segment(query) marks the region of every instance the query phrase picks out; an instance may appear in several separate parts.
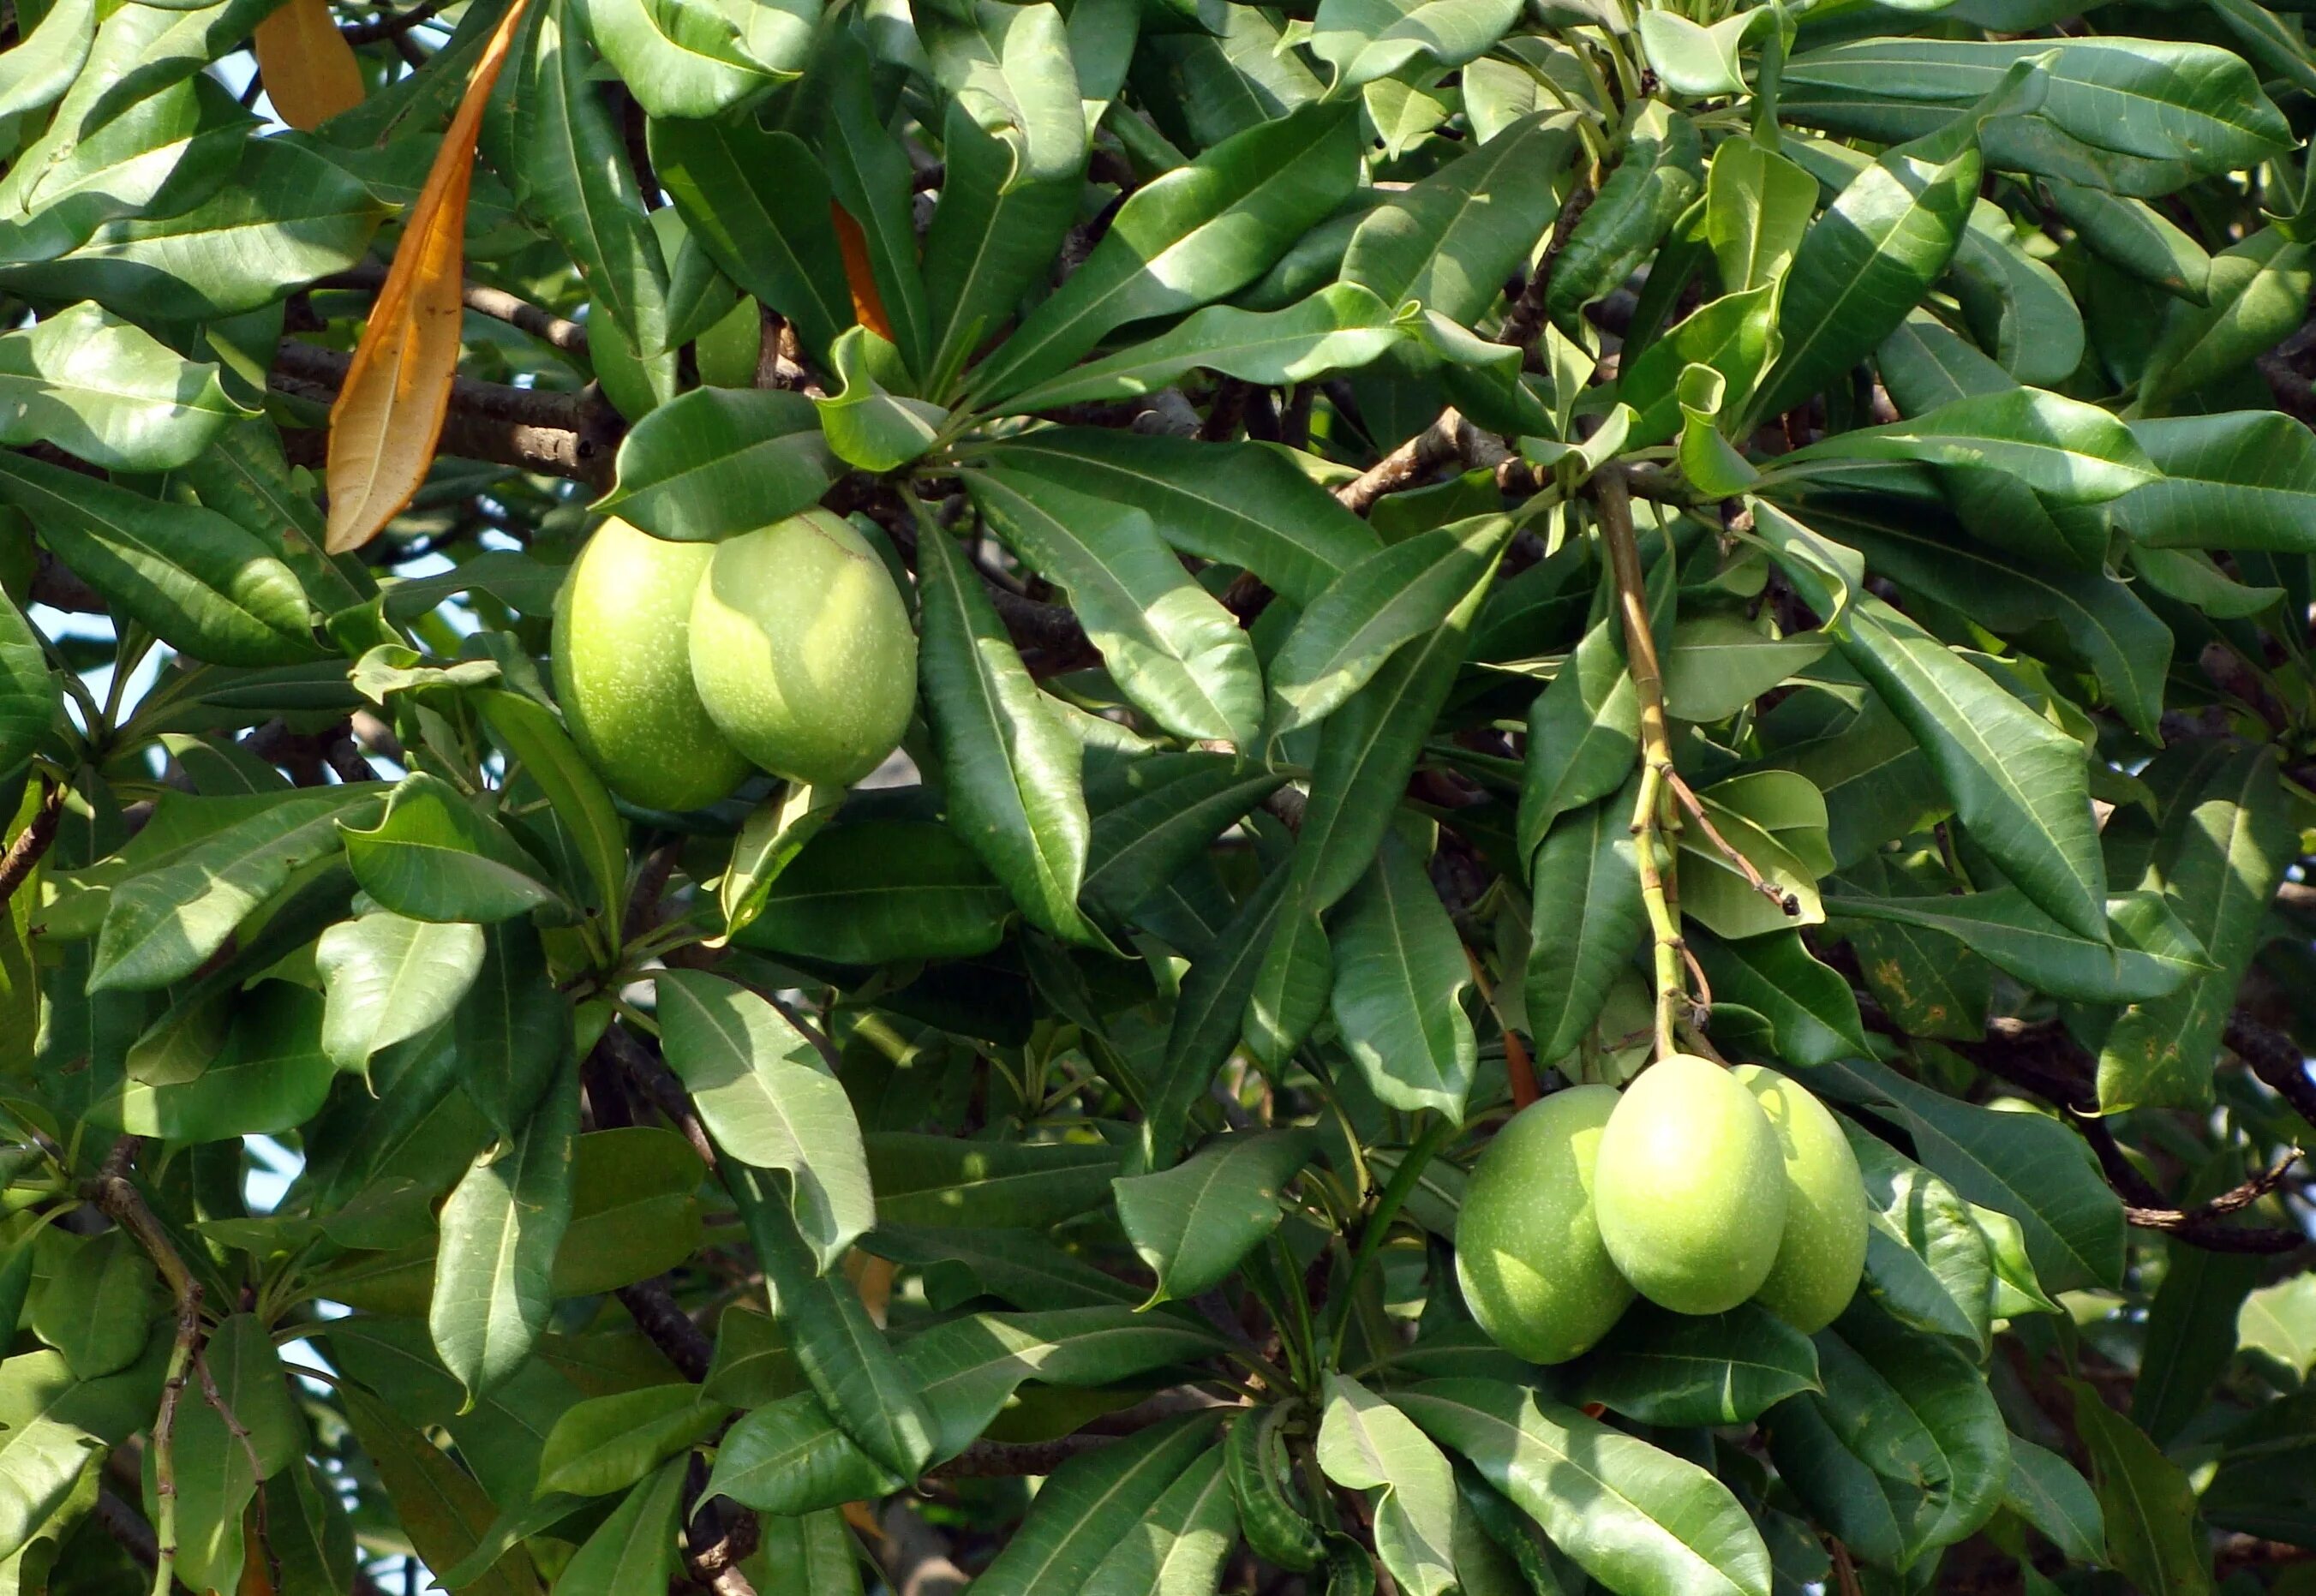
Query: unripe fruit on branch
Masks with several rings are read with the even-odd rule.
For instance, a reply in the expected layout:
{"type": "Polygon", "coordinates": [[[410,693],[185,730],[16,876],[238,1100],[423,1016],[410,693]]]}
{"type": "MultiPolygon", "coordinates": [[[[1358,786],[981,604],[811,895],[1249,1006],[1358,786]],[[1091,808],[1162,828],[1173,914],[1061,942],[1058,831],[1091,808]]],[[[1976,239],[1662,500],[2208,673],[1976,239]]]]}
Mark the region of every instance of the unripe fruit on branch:
{"type": "Polygon", "coordinates": [[[557,598],[552,631],[552,674],[566,721],[583,752],[615,793],[643,807],[676,811],[699,808],[728,794],[749,772],[748,762],[717,731],[694,686],[687,634],[694,596],[714,552],[709,545],[663,541],[614,517],[605,522],[583,548],[557,598]]]}
{"type": "Polygon", "coordinates": [[[1591,1189],[1599,1137],[1619,1099],[1613,1088],[1595,1085],[1570,1088],[1542,1099],[1519,1112],[1498,1133],[1469,1180],[1456,1226],[1456,1269],[1465,1300],[1483,1329],[1501,1346],[1533,1362],[1553,1364],[1575,1357],[1595,1344],[1627,1306],[1635,1294],[1604,1249],[1593,1212],[1591,1189]]]}
{"type": "Polygon", "coordinates": [[[1867,1208],[1857,1157],[1832,1114],[1815,1097],[1789,1078],[1759,1065],[1745,1065],[1730,1072],[1759,1103],[1779,1145],[1787,1194],[1785,1227],[1774,1264],[1756,1299],[1804,1333],[1813,1333],[1837,1318],[1857,1291],[1867,1247],[1867,1208]]]}
{"type": "Polygon", "coordinates": [[[1782,1236],[1788,1197],[1776,1135],[1751,1093],[1725,1069],[1701,1057],[1675,1054],[1658,1060],[1626,1088],[1601,1136],[1593,1190],[1602,1240],[1619,1270],[1641,1294],[1673,1311],[1699,1315],[1724,1312],[1752,1297],[1770,1273],[1782,1236]]]}
{"type": "Polygon", "coordinates": [[[690,645],[693,677],[708,712],[730,743],[763,769],[797,781],[842,787],[868,774],[895,749],[906,727],[916,694],[916,641],[904,603],[884,564],[858,531],[832,512],[815,509],[720,543],[692,604],[690,645]]]}

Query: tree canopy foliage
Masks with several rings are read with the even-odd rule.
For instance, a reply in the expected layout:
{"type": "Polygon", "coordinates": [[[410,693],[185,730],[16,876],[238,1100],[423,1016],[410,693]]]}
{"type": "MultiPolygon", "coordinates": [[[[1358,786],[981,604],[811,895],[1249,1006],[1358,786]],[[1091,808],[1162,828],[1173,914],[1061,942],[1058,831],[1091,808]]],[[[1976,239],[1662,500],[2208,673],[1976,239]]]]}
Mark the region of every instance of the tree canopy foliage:
{"type": "Polygon", "coordinates": [[[427,0],[398,13],[316,0],[16,0],[0,63],[0,1590],[60,1596],[452,1590],[492,1596],[978,1592],[983,1596],[1525,1596],[2316,1591],[2316,1291],[2308,1166],[2316,1026],[2316,61],[2295,10],[2249,0],[427,0]],[[1453,1244],[1466,1178],[1510,1113],[1561,1088],[1619,1084],[1673,1052],[1775,1065],[1837,1110],[1871,1208],[1863,1286],[1833,1325],[1806,1336],[1755,1303],[1699,1317],[1635,1303],[1582,1357],[1539,1368],[1493,1344],[1466,1309],[1453,1244]],[[664,547],[715,545],[817,507],[842,516],[906,602],[919,687],[898,754],[851,791],[762,774],[680,814],[617,798],[583,745],[550,641],[567,568],[608,513],[664,547]]]}

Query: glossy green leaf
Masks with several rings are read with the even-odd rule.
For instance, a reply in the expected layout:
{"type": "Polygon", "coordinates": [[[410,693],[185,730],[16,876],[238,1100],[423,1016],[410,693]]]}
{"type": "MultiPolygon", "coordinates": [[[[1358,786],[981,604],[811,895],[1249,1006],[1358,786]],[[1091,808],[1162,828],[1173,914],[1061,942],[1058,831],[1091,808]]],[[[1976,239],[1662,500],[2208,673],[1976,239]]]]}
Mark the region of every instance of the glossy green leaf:
{"type": "Polygon", "coordinates": [[[2107,1552],[2116,1568],[2140,1588],[2195,1596],[2214,1588],[2195,1493],[2187,1475],[2132,1422],[2112,1410],[2095,1388],[2080,1380],[2070,1380],[2077,1431],[2091,1459],[2095,1492],[2106,1529],[2107,1552]]]}
{"type": "Polygon", "coordinates": [[[1151,1301],[1193,1297],[1224,1279],[1243,1257],[1278,1227],[1285,1215],[1280,1206],[1285,1186],[1308,1164],[1314,1151],[1311,1137],[1299,1129],[1223,1137],[1173,1170],[1116,1179],[1112,1183],[1120,1223],[1133,1246],[1158,1279],[1151,1301]]]}
{"type": "Polygon", "coordinates": [[[1357,168],[1357,123],[1344,106],[1313,107],[1258,126],[1135,191],[1086,263],[1029,315],[975,376],[971,390],[979,403],[1005,398],[1062,370],[1094,346],[1103,334],[1127,322],[1192,308],[1254,280],[1305,228],[1325,216],[1352,188],[1357,168]]]}
{"type": "Polygon", "coordinates": [[[2197,304],[2205,301],[2212,259],[2204,248],[2147,201],[2055,179],[2045,183],[2054,210],[2067,220],[2085,246],[2108,263],[2138,278],[2197,304]]]}
{"type": "Polygon", "coordinates": [[[594,506],[656,536],[680,541],[710,541],[771,524],[815,504],[838,473],[810,399],[781,390],[699,388],[655,408],[626,435],[619,448],[615,485],[594,506]]]}
{"type": "Polygon", "coordinates": [[[632,1490],[574,1556],[555,1583],[557,1591],[571,1596],[622,1596],[623,1592],[664,1590],[678,1567],[677,1535],[684,1514],[687,1458],[673,1458],[632,1490]]]}
{"type": "Polygon", "coordinates": [[[868,54],[842,34],[819,40],[817,64],[831,85],[819,149],[836,201],[860,228],[872,277],[895,345],[906,368],[922,377],[930,376],[935,337],[923,276],[919,265],[919,241],[913,214],[913,172],[906,155],[877,111],[868,54]]]}
{"type": "Polygon", "coordinates": [[[1628,1310],[1607,1341],[1580,1365],[1575,1389],[1586,1401],[1596,1402],[1642,1423],[1662,1425],[1723,1425],[1750,1422],[1777,1403],[1804,1392],[1820,1389],[1817,1354],[1809,1339],[1757,1305],[1746,1304],[1720,1315],[1679,1315],[1643,1301],[1628,1310]]]}
{"type": "Polygon", "coordinates": [[[1483,1378],[1434,1380],[1392,1395],[1392,1401],[1440,1443],[1470,1459],[1488,1483],[1537,1521],[1554,1543],[1588,1573],[1614,1588],[1766,1595],[1770,1590],[1770,1562],[1757,1529],[1726,1488],[1701,1468],[1515,1385],[1483,1378]]]}
{"type": "Polygon", "coordinates": [[[733,983],[700,971],[666,970],[656,976],[663,1045],[668,1065],[681,1080],[708,1132],[724,1150],[754,1167],[787,1171],[798,1227],[825,1270],[877,1219],[870,1172],[851,1106],[810,1039],[765,999],[733,983]]]}
{"type": "Polygon", "coordinates": [[[546,1440],[539,1462],[539,1492],[598,1497],[623,1491],[644,1478],[664,1460],[708,1436],[726,1413],[723,1404],[703,1398],[687,1384],[655,1386],[580,1402],[558,1415],[546,1440]]]}
{"type": "Polygon", "coordinates": [[[1965,1340],[1981,1351],[1988,1346],[1992,1276],[1988,1244],[1967,1206],[1947,1183],[1899,1154],[1867,1131],[1846,1120],[1841,1123],[1863,1174],[1870,1225],[1863,1290],[1889,1316],[1913,1328],[1965,1340]]]}
{"type": "Polygon", "coordinates": [[[1111,1547],[1082,1586],[1082,1596],[1200,1596],[1216,1587],[1224,1561],[1237,1539],[1236,1507],[1225,1476],[1222,1449],[1215,1446],[1189,1464],[1148,1508],[1144,1517],[1111,1547]]]}
{"type": "Polygon", "coordinates": [[[1519,15],[1519,7],[1508,0],[1322,0],[1309,42],[1314,54],[1334,68],[1337,90],[1369,83],[1402,70],[1421,57],[1445,67],[1458,67],[1485,53],[1519,15]]]}
{"type": "Polygon", "coordinates": [[[1239,1044],[1246,1012],[1273,942],[1283,905],[1287,902],[1290,866],[1279,865],[1237,907],[1186,973],[1168,1031],[1159,1078],[1145,1105],[1146,1132],[1155,1163],[1168,1162],[1185,1137],[1191,1106],[1206,1095],[1216,1076],[1239,1044]]]}
{"type": "Polygon", "coordinates": [[[1411,1114],[1428,1107],[1459,1123],[1477,1065],[1477,1042],[1461,996],[1471,983],[1470,967],[1460,938],[1420,858],[1387,834],[1368,873],[1344,900],[1332,932],[1336,974],[1331,1005],[1340,1036],[1377,1100],[1411,1114]]]}
{"type": "Polygon", "coordinates": [[[510,1143],[471,1167],[444,1202],[429,1324],[436,1352],[472,1397],[504,1381],[528,1359],[553,1306],[550,1270],[571,1218],[574,1144],[579,1128],[576,1081],[567,1078],[547,1093],[510,1143]]]}
{"type": "MultiPolygon", "coordinates": [[[[386,1401],[356,1385],[343,1391],[352,1427],[395,1503],[414,1546],[431,1566],[450,1568],[474,1550],[488,1530],[497,1512],[489,1495],[444,1452],[438,1449],[386,1401]]],[[[529,1553],[518,1547],[508,1549],[487,1574],[461,1589],[490,1596],[530,1596],[540,1589],[529,1553]]]]}
{"type": "MultiPolygon", "coordinates": [[[[711,0],[585,0],[580,14],[596,49],[633,89],[641,106],[654,118],[711,118],[762,94],[795,70],[779,70],[762,59],[762,44],[748,37],[733,12],[711,0]]],[[[806,37],[807,20],[796,6],[762,6],[776,16],[763,20],[793,34],[800,46],[806,37]]]]}
{"type": "Polygon", "coordinates": [[[57,1266],[32,1305],[30,1324],[41,1342],[58,1351],[77,1379],[94,1380],[128,1368],[144,1350],[165,1298],[151,1261],[126,1232],[116,1230],[77,1243],[57,1266]]]}
{"type": "MultiPolygon", "coordinates": [[[[1083,897],[1112,913],[1125,916],[1192,866],[1219,835],[1287,780],[1287,771],[1249,767],[1231,756],[1195,753],[1132,761],[1119,774],[1127,797],[1099,804],[1093,814],[1083,897]]],[[[1096,794],[1089,792],[1089,805],[1097,805],[1096,794]]]]}
{"type": "Polygon", "coordinates": [[[1308,606],[1349,569],[1381,546],[1374,531],[1277,451],[1253,444],[1207,444],[1189,440],[1091,428],[1043,430],[983,450],[982,458],[993,464],[1038,475],[1081,494],[1136,506],[1150,516],[1161,537],[1182,553],[1248,568],[1288,602],[1308,606]]]}
{"type": "Polygon", "coordinates": [[[963,555],[937,527],[929,527],[919,539],[922,691],[948,774],[949,808],[964,835],[1034,923],[1070,940],[1097,940],[1077,907],[1090,830],[1080,779],[1082,749],[1037,690],[963,555]]]}
{"type": "Polygon", "coordinates": [[[348,862],[363,890],[391,911],[421,920],[491,923],[512,918],[553,902],[555,894],[538,876],[538,867],[494,818],[479,813],[447,781],[419,771],[407,777],[388,794],[383,815],[370,827],[342,824],[348,862]]]}
{"type": "Polygon", "coordinates": [[[0,336],[0,438],[11,443],[51,442],[98,466],[119,470],[158,470],[183,465],[230,422],[249,414],[224,393],[214,365],[188,361],[138,327],[85,300],[29,327],[0,336]]]}
{"type": "Polygon", "coordinates": [[[1697,128],[1688,118],[1653,100],[1643,103],[1625,138],[1623,158],[1566,239],[1545,295],[1545,310],[1565,328],[1580,309],[1620,287],[1701,192],[1704,177],[1701,142],[1697,128]]]}
{"type": "Polygon", "coordinates": [[[87,60],[95,34],[96,7],[93,0],[66,0],[51,7],[0,60],[0,116],[15,117],[47,107],[69,88],[87,60]]]}
{"type": "Polygon", "coordinates": [[[1213,1455],[1211,1422],[1190,1416],[1172,1420],[1064,1464],[1041,1486],[1029,1517],[975,1583],[984,1596],[1035,1596],[1049,1589],[1077,1589],[1122,1542],[1145,1533],[1141,1529],[1169,1488],[1197,1461],[1213,1455]]]}
{"type": "Polygon", "coordinates": [[[1252,646],[1234,619],[1185,572],[1139,508],[1087,497],[1028,473],[977,469],[964,477],[968,494],[1002,539],[1033,568],[1064,590],[1122,690],[1166,729],[1193,739],[1226,739],[1250,748],[1260,723],[1260,673],[1252,646]]]}
{"type": "Polygon", "coordinates": [[[1378,1556],[1402,1589],[1430,1596],[1456,1587],[1456,1568],[1451,1549],[1457,1511],[1456,1485],[1448,1458],[1407,1416],[1351,1379],[1332,1373],[1326,1378],[1315,1458],[1329,1479],[1350,1490],[1374,1491],[1374,1531],[1378,1556]]]}
{"type": "Polygon", "coordinates": [[[2112,505],[2116,522],[2138,543],[2151,548],[2228,548],[2302,553],[2316,544],[2310,516],[2316,512],[2316,438],[2288,416],[2271,411],[2231,411],[2213,415],[2135,421],[2132,429],[2163,477],[2112,505]]]}
{"type": "Polygon", "coordinates": [[[1075,177],[1087,157],[1088,129],[1063,14],[1050,4],[1009,4],[1002,0],[977,0],[951,11],[931,9],[916,25],[935,79],[952,97],[955,104],[1007,148],[1011,174],[1001,185],[1001,193],[1026,184],[1075,177]]]}
{"type": "Polygon", "coordinates": [[[502,1137],[511,1137],[549,1088],[572,1049],[575,1037],[571,1002],[552,982],[541,939],[527,920],[517,919],[484,928],[485,959],[451,1019],[452,1038],[459,1056],[459,1084],[502,1137]]]}
{"type": "Polygon", "coordinates": [[[158,638],[203,660],[223,664],[263,665],[309,658],[313,654],[305,594],[295,575],[254,537],[225,517],[196,506],[166,503],[11,451],[0,458],[0,497],[38,522],[43,540],[77,575],[158,638]]]}
{"type": "Polygon", "coordinates": [[[313,993],[286,983],[266,983],[230,1001],[231,1025],[198,1074],[183,1079],[124,1079],[114,1096],[90,1106],[91,1119],[115,1121],[126,1132],[181,1143],[226,1141],[249,1135],[280,1135],[303,1124],[320,1110],[338,1070],[322,1048],[323,1003],[313,993]]]}
{"type": "Polygon", "coordinates": [[[1540,1061],[1555,1064],[1575,1051],[1595,1028],[1617,974],[1626,967],[1646,932],[1635,843],[1630,829],[1636,789],[1627,788],[1558,820],[1532,859],[1530,886],[1534,914],[1522,988],[1528,1025],[1540,1061]]]}
{"type": "Polygon", "coordinates": [[[2018,387],[1961,398],[1906,421],[1843,432],[1781,458],[1778,470],[1816,460],[1892,459],[1999,471],[2026,485],[2055,504],[2089,504],[2111,500],[2156,481],[2160,475],[2127,427],[2099,407],[2033,388],[2018,387]]]}
{"type": "Polygon", "coordinates": [[[2131,1002],[2165,997],[2209,967],[2201,950],[2158,897],[2139,893],[2113,899],[2115,941],[2092,942],[2080,938],[2036,908],[2014,888],[2003,887],[1958,896],[1884,898],[1847,896],[1825,899],[1827,914],[1912,925],[1955,936],[1998,967],[2051,994],[2091,1002],[2131,1002]]]}
{"type": "Polygon", "coordinates": [[[605,788],[553,713],[534,700],[518,692],[487,690],[468,695],[492,733],[545,794],[583,860],[592,891],[582,895],[607,941],[616,951],[627,885],[626,830],[605,788]]]}
{"type": "Polygon", "coordinates": [[[941,129],[945,159],[942,193],[924,237],[922,259],[929,317],[938,340],[923,391],[931,398],[948,400],[968,361],[998,339],[1027,289],[1044,280],[1069,227],[1076,218],[1082,183],[1076,178],[1013,183],[1014,154],[1002,139],[984,130],[964,106],[951,104],[941,129]]]}
{"type": "Polygon", "coordinates": [[[24,765],[55,723],[61,708],[61,692],[49,670],[39,637],[12,599],[0,593],[0,778],[7,777],[24,765]]]}
{"type": "Polygon", "coordinates": [[[760,913],[735,939],[743,946],[863,966],[909,958],[966,957],[989,950],[1002,941],[1013,901],[951,827],[928,821],[868,821],[829,827],[808,843],[772,883],[760,913]]]}
{"type": "Polygon", "coordinates": [[[938,405],[891,394],[875,373],[875,367],[890,367],[895,357],[893,345],[865,327],[855,326],[841,333],[828,357],[841,391],[815,400],[823,432],[833,455],[850,465],[872,473],[886,473],[922,456],[939,438],[949,414],[938,405]]]}
{"type": "Polygon", "coordinates": [[[2172,303],[2140,379],[2139,410],[2159,415],[2176,399],[2235,372],[2292,331],[2316,275],[2316,258],[2310,245],[2292,240],[2273,226],[2256,232],[2212,257],[2205,304],[2172,303]]]}

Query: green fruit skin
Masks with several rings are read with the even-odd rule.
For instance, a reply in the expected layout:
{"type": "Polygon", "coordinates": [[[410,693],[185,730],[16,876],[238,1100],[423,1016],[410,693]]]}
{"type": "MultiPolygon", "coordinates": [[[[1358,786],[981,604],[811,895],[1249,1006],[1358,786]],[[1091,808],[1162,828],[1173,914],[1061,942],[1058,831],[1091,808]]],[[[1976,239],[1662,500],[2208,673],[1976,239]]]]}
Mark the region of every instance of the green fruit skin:
{"type": "Polygon", "coordinates": [[[1619,1270],[1643,1297],[1674,1311],[1695,1315],[1725,1312],[1756,1294],[1774,1266],[1784,1228],[1788,1195],[1776,1135],[1752,1095],[1722,1066],[1691,1055],[1671,1055],[1655,1063],[1626,1087],[1601,1137],[1593,1194],[1604,1244],[1619,1270]]]}
{"type": "Polygon", "coordinates": [[[567,724],[583,753],[617,794],[643,807],[679,812],[700,807],[727,795],[751,771],[749,762],[717,731],[693,685],[687,631],[693,599],[714,551],[709,545],[662,541],[616,518],[607,520],[583,548],[557,599],[553,623],[552,667],[556,691],[567,724]]]}
{"type": "Polygon", "coordinates": [[[886,566],[859,532],[833,513],[815,509],[720,543],[693,602],[689,630],[692,675],[708,714],[731,744],[761,767],[783,777],[816,785],[845,786],[875,770],[900,742],[916,699],[916,641],[905,606],[886,566]]]}
{"type": "Polygon", "coordinates": [[[1602,1131],[1619,1100],[1612,1087],[1591,1085],[1561,1091],[1528,1106],[1500,1130],[1468,1181],[1456,1230],[1456,1269],[1465,1300],[1480,1325],[1498,1344],[1529,1361],[1547,1365],[1571,1360],[1599,1342],[1635,1295],[1603,1247],[1593,1209],[1593,1169],[1602,1131]]]}
{"type": "Polygon", "coordinates": [[[1744,1065],[1731,1072],[1759,1102],[1779,1144],[1787,1192],[1786,1220],[1776,1260],[1755,1299],[1804,1333],[1813,1333],[1831,1323],[1846,1307],[1858,1287],[1867,1248],[1868,1212],[1857,1156],[1830,1110],[1796,1082],[1760,1065],[1744,1065]]]}

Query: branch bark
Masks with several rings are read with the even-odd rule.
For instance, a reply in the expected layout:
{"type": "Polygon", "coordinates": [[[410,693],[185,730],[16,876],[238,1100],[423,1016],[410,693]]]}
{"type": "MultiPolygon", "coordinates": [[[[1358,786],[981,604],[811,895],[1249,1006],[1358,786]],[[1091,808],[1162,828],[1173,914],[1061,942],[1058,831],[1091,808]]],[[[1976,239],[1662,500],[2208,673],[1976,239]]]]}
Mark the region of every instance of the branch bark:
{"type": "Polygon", "coordinates": [[[1355,513],[1365,514],[1381,497],[1421,485],[1440,466],[1452,462],[1494,469],[1514,458],[1500,440],[1476,427],[1451,406],[1421,432],[1393,450],[1374,467],[1334,493],[1339,501],[1355,513]]]}
{"type": "MultiPolygon", "coordinates": [[[[462,287],[462,300],[467,308],[528,333],[558,350],[585,358],[589,351],[586,328],[499,289],[468,281],[462,287]]],[[[383,285],[388,270],[383,263],[366,262],[313,283],[315,290],[345,290],[376,293],[383,285]]]]}
{"type": "Polygon", "coordinates": [[[58,828],[67,788],[42,776],[42,798],[31,821],[7,845],[4,853],[0,853],[0,908],[4,908],[51,844],[58,828]]]}

